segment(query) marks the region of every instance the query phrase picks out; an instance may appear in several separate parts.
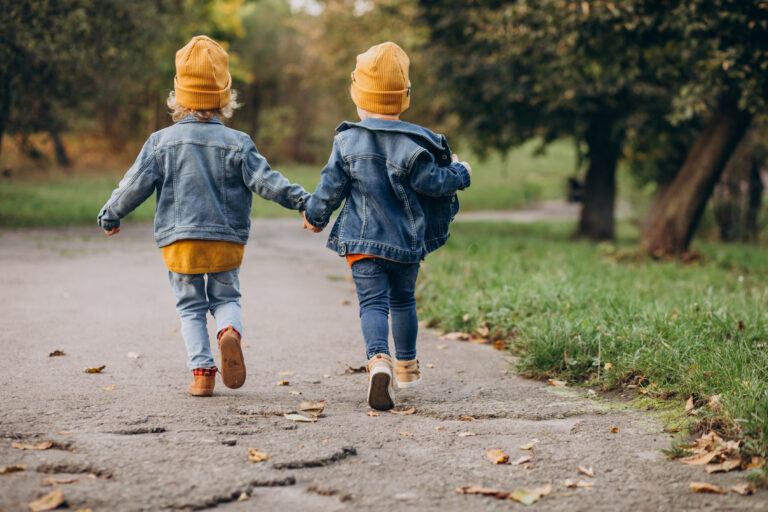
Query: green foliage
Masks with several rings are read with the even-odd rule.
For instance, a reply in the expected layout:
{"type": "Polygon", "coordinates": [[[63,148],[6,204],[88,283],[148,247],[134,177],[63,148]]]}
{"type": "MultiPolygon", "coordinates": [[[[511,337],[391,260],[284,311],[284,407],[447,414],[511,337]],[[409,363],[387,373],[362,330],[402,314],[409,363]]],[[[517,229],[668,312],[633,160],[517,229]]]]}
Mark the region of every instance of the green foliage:
{"type": "Polygon", "coordinates": [[[618,245],[605,244],[596,246],[567,240],[568,225],[546,225],[458,224],[453,227],[453,236],[446,247],[427,259],[419,287],[421,318],[446,330],[471,332],[484,322],[494,335],[507,340],[520,356],[518,367],[522,372],[539,377],[556,377],[573,382],[586,381],[609,390],[626,384],[640,385],[648,394],[685,400],[690,395],[703,404],[710,395],[721,394],[725,431],[745,437],[744,452],[764,455],[768,449],[768,303],[765,291],[768,280],[768,265],[764,257],[765,247],[699,243],[703,261],[687,265],[679,262],[659,263],[636,257],[630,245],[635,239],[624,237],[618,245]]]}

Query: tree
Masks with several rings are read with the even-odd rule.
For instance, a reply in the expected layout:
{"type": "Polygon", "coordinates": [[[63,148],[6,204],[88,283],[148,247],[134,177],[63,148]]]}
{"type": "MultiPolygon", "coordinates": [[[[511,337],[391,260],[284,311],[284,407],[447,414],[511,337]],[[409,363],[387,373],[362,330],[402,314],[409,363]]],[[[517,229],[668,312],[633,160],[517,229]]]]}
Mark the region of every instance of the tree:
{"type": "Polygon", "coordinates": [[[675,98],[678,116],[685,119],[696,115],[696,110],[708,112],[709,118],[703,130],[690,149],[679,173],[664,191],[648,218],[640,245],[648,253],[656,256],[681,254],[687,251],[699,220],[728,160],[757,112],[765,111],[768,97],[768,58],[768,3],[755,1],[713,0],[697,0],[672,6],[666,16],[670,30],[675,36],[670,43],[670,50],[685,56],[685,69],[691,70],[675,98]]]}
{"type": "Polygon", "coordinates": [[[519,1],[514,2],[466,0],[446,2],[421,0],[424,15],[431,28],[431,42],[440,48],[441,80],[453,90],[456,107],[466,129],[480,148],[506,149],[535,135],[541,136],[545,143],[564,136],[572,136],[585,145],[587,166],[584,202],[576,235],[596,240],[614,238],[615,172],[625,139],[628,121],[640,110],[662,118],[669,108],[668,92],[660,85],[659,77],[649,71],[661,53],[655,50],[665,36],[663,12],[653,5],[631,1],[603,2],[575,2],[563,0],[519,1]]]}

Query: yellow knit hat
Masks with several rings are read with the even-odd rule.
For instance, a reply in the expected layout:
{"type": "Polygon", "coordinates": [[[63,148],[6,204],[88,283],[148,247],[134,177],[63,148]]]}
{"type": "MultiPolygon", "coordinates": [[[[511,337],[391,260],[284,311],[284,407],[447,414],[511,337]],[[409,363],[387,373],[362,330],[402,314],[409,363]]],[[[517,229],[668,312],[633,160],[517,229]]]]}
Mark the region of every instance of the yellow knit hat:
{"type": "Polygon", "coordinates": [[[174,79],[176,101],[179,105],[194,110],[211,110],[220,108],[230,103],[230,95],[231,77],[228,70],[228,54],[219,44],[206,36],[196,36],[185,46],[176,53],[175,63],[176,67],[176,75],[174,79]]]}
{"type": "Polygon", "coordinates": [[[352,73],[351,95],[354,102],[361,109],[380,114],[398,114],[409,108],[410,98],[409,59],[405,52],[396,44],[391,42],[386,42],[371,47],[364,53],[357,56],[356,68],[352,73]]]}

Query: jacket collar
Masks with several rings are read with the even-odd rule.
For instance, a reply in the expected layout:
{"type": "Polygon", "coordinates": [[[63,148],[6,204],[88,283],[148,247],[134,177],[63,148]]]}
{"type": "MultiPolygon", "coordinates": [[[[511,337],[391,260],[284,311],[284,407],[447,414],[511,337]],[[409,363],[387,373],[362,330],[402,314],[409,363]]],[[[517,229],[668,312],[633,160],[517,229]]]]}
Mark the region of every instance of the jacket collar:
{"type": "Polygon", "coordinates": [[[446,140],[444,136],[435,133],[426,128],[403,121],[373,118],[368,118],[358,123],[346,121],[342,122],[336,129],[337,132],[342,132],[352,127],[356,127],[372,131],[378,131],[400,133],[417,137],[428,144],[433,152],[439,152],[447,148],[446,140]]]}
{"type": "MultiPolygon", "coordinates": [[[[194,122],[198,122],[198,121],[194,115],[190,114],[178,122],[178,124],[189,123],[194,122]]],[[[222,124],[218,117],[214,115],[206,123],[222,124]]]]}

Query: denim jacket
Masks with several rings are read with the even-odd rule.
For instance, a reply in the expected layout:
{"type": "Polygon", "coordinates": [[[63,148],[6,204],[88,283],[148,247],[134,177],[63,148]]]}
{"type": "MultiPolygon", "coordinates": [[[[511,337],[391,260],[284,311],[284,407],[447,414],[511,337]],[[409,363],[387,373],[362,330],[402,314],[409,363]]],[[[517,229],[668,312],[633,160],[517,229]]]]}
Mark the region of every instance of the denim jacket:
{"type": "Polygon", "coordinates": [[[451,162],[451,153],[444,136],[436,134],[425,128],[402,121],[369,118],[359,123],[344,122],[338,128],[329,162],[322,171],[321,182],[306,204],[306,217],[313,226],[322,227],[328,224],[331,213],[346,199],[344,206],[331,231],[327,246],[341,255],[360,253],[373,255],[404,263],[418,262],[430,252],[443,245],[449,236],[448,226],[459,209],[456,191],[470,187],[470,176],[463,164],[451,162]]]}
{"type": "Polygon", "coordinates": [[[246,244],[250,229],[250,214],[254,192],[263,198],[274,201],[289,209],[302,209],[309,195],[301,186],[291,183],[277,171],[272,170],[247,134],[226,127],[215,117],[206,122],[197,121],[193,116],[188,116],[181,121],[150,136],[134,164],[126,174],[98,215],[98,223],[102,229],[109,230],[120,226],[120,220],[136,208],[156,190],[157,198],[154,226],[155,242],[161,247],[182,239],[218,240],[246,244]]]}

